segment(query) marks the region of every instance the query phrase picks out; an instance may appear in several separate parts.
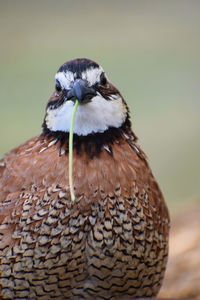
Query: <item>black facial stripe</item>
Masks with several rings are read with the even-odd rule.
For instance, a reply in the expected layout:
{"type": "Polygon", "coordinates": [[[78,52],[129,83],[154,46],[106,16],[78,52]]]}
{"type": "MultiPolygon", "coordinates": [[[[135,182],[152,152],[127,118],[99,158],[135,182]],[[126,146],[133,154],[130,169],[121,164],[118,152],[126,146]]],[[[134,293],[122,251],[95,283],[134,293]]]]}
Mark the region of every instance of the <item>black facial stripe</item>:
{"type": "Polygon", "coordinates": [[[59,100],[55,100],[49,101],[48,105],[47,103],[47,108],[52,109],[50,110],[55,109],[62,105],[65,101],[65,97],[63,97],[59,100]]]}
{"type": "Polygon", "coordinates": [[[107,81],[107,79],[105,75],[105,72],[102,72],[100,76],[100,84],[102,85],[106,85],[107,81]]]}
{"type": "Polygon", "coordinates": [[[120,93],[116,90],[114,90],[110,91],[109,89],[107,90],[102,88],[98,86],[98,83],[97,83],[93,86],[92,86],[101,96],[107,100],[112,100],[109,98],[113,96],[114,95],[116,95],[120,93]]]}
{"type": "Polygon", "coordinates": [[[55,84],[56,91],[60,92],[62,89],[60,82],[56,79],[56,86],[55,84]]]}
{"type": "Polygon", "coordinates": [[[111,101],[111,99],[109,98],[111,98],[113,94],[105,94],[107,93],[100,92],[100,93],[104,99],[109,100],[107,101],[111,101]]]}

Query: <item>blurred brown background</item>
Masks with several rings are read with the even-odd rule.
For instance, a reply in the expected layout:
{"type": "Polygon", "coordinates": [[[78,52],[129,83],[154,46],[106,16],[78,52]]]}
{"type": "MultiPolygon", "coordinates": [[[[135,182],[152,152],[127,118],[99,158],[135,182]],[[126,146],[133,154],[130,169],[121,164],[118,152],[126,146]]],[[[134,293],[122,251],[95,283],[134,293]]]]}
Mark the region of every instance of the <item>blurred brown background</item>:
{"type": "Polygon", "coordinates": [[[189,206],[200,199],[200,101],[199,97],[200,93],[200,1],[191,0],[155,1],[104,0],[98,1],[36,0],[32,1],[22,0],[0,0],[0,7],[0,123],[0,155],[35,135],[40,134],[46,103],[54,87],[54,75],[61,64],[66,61],[78,57],[87,57],[95,60],[103,66],[112,82],[117,86],[130,106],[134,130],[139,138],[139,142],[148,156],[153,171],[163,191],[165,198],[172,213],[189,206]]]}

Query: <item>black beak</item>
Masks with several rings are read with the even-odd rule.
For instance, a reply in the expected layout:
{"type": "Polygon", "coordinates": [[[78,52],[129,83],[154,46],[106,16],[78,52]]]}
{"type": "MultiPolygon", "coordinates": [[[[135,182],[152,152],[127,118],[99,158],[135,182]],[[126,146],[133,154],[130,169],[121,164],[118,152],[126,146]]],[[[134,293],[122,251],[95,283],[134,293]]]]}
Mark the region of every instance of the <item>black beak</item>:
{"type": "Polygon", "coordinates": [[[73,98],[78,100],[80,104],[84,104],[90,102],[93,97],[97,95],[96,91],[91,87],[88,87],[88,84],[86,80],[80,79],[76,79],[74,83],[71,90],[70,91],[69,90],[67,95],[68,99],[73,99],[73,98]]]}

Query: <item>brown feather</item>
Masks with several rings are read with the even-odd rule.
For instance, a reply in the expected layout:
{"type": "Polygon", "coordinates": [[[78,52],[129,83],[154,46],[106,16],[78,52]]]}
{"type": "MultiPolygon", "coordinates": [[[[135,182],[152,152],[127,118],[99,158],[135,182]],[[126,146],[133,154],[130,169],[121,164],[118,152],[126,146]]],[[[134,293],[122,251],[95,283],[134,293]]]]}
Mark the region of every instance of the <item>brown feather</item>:
{"type": "Polygon", "coordinates": [[[168,248],[169,214],[161,192],[150,170],[144,154],[136,143],[123,136],[112,144],[112,157],[105,148],[99,155],[90,159],[84,151],[79,155],[74,150],[73,171],[76,200],[74,204],[70,201],[68,170],[68,157],[65,153],[66,144],[60,151],[59,143],[53,144],[52,140],[44,137],[36,137],[8,153],[0,163],[0,247],[2,296],[6,299],[14,299],[22,296],[27,299],[95,299],[98,294],[98,299],[113,299],[122,295],[127,296],[132,295],[136,297],[156,295],[161,284],[167,260],[168,248]]]}

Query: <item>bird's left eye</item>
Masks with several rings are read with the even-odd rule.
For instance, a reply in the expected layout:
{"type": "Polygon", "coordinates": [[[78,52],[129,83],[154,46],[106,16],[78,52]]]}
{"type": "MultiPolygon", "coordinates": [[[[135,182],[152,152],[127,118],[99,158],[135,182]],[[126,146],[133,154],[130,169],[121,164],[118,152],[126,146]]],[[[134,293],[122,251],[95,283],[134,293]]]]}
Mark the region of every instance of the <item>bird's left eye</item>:
{"type": "Polygon", "coordinates": [[[106,86],[107,82],[107,78],[106,78],[104,73],[103,72],[100,76],[100,85],[105,86],[106,86]]]}
{"type": "Polygon", "coordinates": [[[59,82],[57,80],[56,83],[55,88],[57,93],[60,93],[62,89],[62,88],[59,82]]]}

